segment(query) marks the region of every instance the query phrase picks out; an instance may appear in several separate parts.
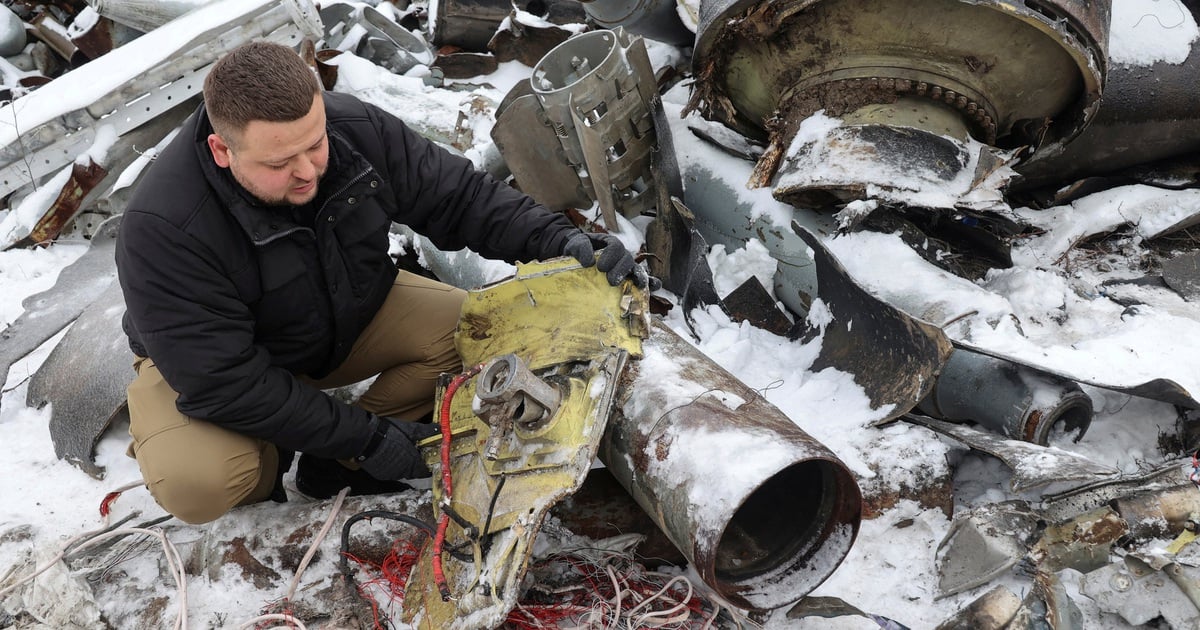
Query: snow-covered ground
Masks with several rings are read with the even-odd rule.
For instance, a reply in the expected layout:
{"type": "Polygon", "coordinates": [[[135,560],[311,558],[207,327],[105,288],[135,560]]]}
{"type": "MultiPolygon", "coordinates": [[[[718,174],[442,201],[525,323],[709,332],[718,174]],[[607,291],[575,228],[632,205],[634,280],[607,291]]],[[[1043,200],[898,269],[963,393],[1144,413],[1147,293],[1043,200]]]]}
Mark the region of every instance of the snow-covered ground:
{"type": "MultiPolygon", "coordinates": [[[[955,313],[971,313],[947,329],[948,335],[1101,383],[1130,383],[1157,377],[1169,377],[1200,396],[1200,308],[1163,289],[1143,288],[1135,315],[1105,296],[1104,280],[1134,277],[1154,228],[1200,208],[1197,191],[1162,191],[1133,185],[1096,194],[1052,210],[1015,209],[1045,232],[1014,245],[1014,268],[992,271],[975,283],[950,276],[923,261],[895,235],[861,232],[826,239],[827,245],[860,283],[882,297],[919,294],[926,303],[949,305],[955,313]],[[1105,256],[1070,249],[1081,235],[1103,232],[1120,223],[1136,224],[1105,256]]],[[[841,458],[861,480],[896,489],[917,486],[929,469],[953,469],[956,510],[1017,497],[1009,489],[1010,471],[996,459],[969,450],[926,429],[902,422],[871,428],[880,415],[849,373],[810,370],[817,349],[731,320],[712,307],[692,314],[699,349],[760,393],[841,458]]],[[[56,343],[57,337],[11,368],[0,404],[0,580],[34,548],[49,549],[99,524],[97,509],[106,492],[140,478],[135,461],[126,456],[125,427],[113,427],[99,443],[95,458],[108,474],[98,481],[56,457],[47,429],[50,409],[30,409],[25,403],[28,380],[56,343]]],[[[983,592],[984,587],[938,600],[935,550],[951,524],[943,513],[907,499],[866,522],[844,563],[812,594],[831,596],[917,629],[934,627],[983,592]]],[[[343,56],[337,89],[358,94],[416,124],[451,127],[469,97],[481,97],[492,109],[468,115],[478,146],[466,155],[481,160],[494,109],[512,84],[528,77],[529,68],[506,62],[495,75],[473,79],[470,92],[431,88],[415,77],[398,77],[359,58],[343,56]]],[[[1084,440],[1054,445],[1133,474],[1181,456],[1161,451],[1162,438],[1177,433],[1177,413],[1173,406],[1087,386],[1097,413],[1084,440]]],[[[1112,55],[1120,63],[1178,62],[1197,41],[1196,23],[1177,0],[1118,0],[1114,1],[1112,55]]],[[[63,241],[44,249],[18,249],[0,253],[0,325],[11,322],[22,313],[22,299],[52,286],[60,270],[87,250],[82,242],[63,241]]],[[[191,618],[208,628],[252,617],[263,604],[282,595],[286,582],[264,590],[233,577],[218,582],[199,574],[188,578],[191,618]]],[[[715,247],[709,257],[718,290],[723,295],[751,276],[772,278],[776,261],[754,241],[736,252],[715,247]]],[[[792,620],[779,615],[765,622],[768,628],[877,628],[877,623],[863,617],[792,620]]],[[[1127,628],[1117,616],[1101,614],[1086,596],[1073,597],[1084,613],[1086,628],[1127,628]]],[[[162,512],[141,490],[126,493],[116,508],[121,515],[138,509],[148,518],[162,512]]],[[[740,188],[744,181],[745,164],[731,160],[708,167],[740,188]]],[[[650,56],[657,65],[678,62],[682,51],[653,43],[650,56]]],[[[135,572],[154,573],[160,562],[152,552],[127,561],[135,572]]],[[[999,580],[1021,595],[1030,587],[1028,580],[1014,574],[999,580]]],[[[195,538],[198,529],[173,522],[167,532],[182,539],[195,538]]],[[[787,209],[763,193],[761,212],[767,216],[787,209]]],[[[677,306],[666,319],[680,333],[688,328],[677,306]]],[[[249,519],[269,505],[231,512],[225,519],[249,519]]],[[[0,230],[28,219],[0,211],[0,230]]],[[[634,247],[642,236],[631,224],[620,237],[634,247]]],[[[138,602],[106,602],[105,608],[138,607],[138,602]]],[[[1068,571],[1063,576],[1071,593],[1078,575],[1068,571]]],[[[170,578],[162,575],[163,593],[173,592],[170,578]]],[[[1186,471],[1180,458],[1180,482],[1186,471]]]]}

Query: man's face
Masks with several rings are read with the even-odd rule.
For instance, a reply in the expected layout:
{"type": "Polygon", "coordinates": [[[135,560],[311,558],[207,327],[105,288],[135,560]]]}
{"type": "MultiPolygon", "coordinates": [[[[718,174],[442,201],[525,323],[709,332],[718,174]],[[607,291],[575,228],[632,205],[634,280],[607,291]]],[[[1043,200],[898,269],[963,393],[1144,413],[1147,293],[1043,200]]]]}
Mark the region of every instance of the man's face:
{"type": "Polygon", "coordinates": [[[298,120],[287,122],[251,121],[231,144],[215,133],[207,138],[215,163],[222,168],[229,168],[235,180],[256,198],[268,205],[303,205],[316,197],[319,181],[327,169],[329,156],[325,112],[322,98],[317,94],[308,113],[298,120]]]}

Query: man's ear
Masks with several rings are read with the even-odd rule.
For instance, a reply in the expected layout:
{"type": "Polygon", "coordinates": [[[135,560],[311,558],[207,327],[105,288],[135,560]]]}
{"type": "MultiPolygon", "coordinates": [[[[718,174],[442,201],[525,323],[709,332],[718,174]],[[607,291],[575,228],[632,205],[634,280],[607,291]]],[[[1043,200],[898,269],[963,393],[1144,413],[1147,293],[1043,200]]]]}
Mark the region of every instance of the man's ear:
{"type": "Polygon", "coordinates": [[[207,142],[213,157],[215,163],[222,168],[228,168],[231,160],[231,151],[227,143],[218,135],[214,133],[207,136],[207,142]]]}

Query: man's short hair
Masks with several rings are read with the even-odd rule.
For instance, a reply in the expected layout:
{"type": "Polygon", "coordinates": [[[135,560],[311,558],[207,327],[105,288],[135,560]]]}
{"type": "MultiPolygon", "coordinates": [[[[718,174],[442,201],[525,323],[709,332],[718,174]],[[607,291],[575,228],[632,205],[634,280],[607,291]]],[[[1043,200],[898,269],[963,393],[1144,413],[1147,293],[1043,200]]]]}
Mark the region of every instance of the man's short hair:
{"type": "Polygon", "coordinates": [[[239,139],[241,133],[251,121],[288,122],[300,119],[310,112],[315,95],[322,89],[315,74],[294,50],[283,45],[262,41],[254,41],[235,48],[220,59],[205,79],[203,90],[203,97],[208,116],[215,132],[232,146],[239,139]]]}

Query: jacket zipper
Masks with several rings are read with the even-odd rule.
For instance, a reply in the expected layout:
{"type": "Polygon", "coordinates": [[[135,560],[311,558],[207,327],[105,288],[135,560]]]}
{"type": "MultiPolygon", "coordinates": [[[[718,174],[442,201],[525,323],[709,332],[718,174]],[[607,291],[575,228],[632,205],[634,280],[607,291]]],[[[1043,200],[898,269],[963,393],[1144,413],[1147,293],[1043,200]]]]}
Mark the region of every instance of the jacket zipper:
{"type": "MultiPolygon", "coordinates": [[[[314,218],[314,223],[316,222],[332,200],[344,193],[357,183],[367,176],[374,168],[369,166],[362,171],[332,195],[328,197],[316,214],[314,218]]],[[[296,227],[280,232],[274,233],[268,238],[253,241],[256,246],[264,245],[297,232],[308,231],[315,237],[316,235],[315,229],[301,226],[296,227]]]]}

